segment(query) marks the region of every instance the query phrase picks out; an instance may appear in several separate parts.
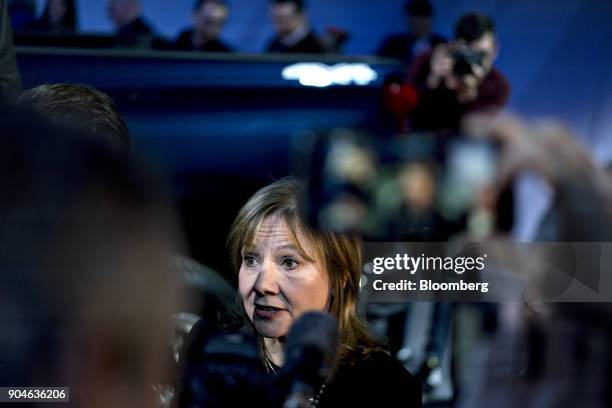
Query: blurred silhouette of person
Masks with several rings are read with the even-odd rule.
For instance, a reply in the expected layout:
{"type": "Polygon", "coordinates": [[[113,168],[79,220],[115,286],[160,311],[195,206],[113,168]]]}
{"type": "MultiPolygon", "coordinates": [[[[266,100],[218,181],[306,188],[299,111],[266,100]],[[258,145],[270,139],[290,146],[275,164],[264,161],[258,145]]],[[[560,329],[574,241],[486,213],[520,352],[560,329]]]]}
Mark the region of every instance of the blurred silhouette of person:
{"type": "MultiPolygon", "coordinates": [[[[415,60],[411,69],[410,80],[421,91],[416,106],[409,116],[409,128],[414,131],[424,130],[453,136],[460,133],[462,122],[468,114],[483,113],[494,114],[503,108],[507,102],[510,94],[510,86],[506,78],[494,65],[499,49],[493,22],[488,16],[478,13],[467,13],[460,18],[455,27],[455,38],[448,44],[440,44],[431,52],[423,54],[415,60]]],[[[509,185],[503,195],[498,201],[496,219],[497,227],[505,231],[511,230],[514,222],[514,202],[512,186],[509,185]]]]}
{"type": "Polygon", "coordinates": [[[10,100],[17,96],[21,90],[21,81],[15,58],[15,54],[13,46],[13,38],[10,17],[8,11],[6,0],[0,0],[0,90],[0,103],[10,100]]]}
{"type": "Polygon", "coordinates": [[[74,33],[77,27],[77,13],[75,0],[48,0],[45,6],[41,17],[25,28],[24,30],[56,34],[74,33]]]}
{"type": "Polygon", "coordinates": [[[271,0],[270,12],[276,35],[269,43],[266,50],[271,53],[299,53],[310,54],[323,53],[327,51],[314,32],[310,24],[306,13],[304,1],[300,0],[271,0]]]}
{"type": "Polygon", "coordinates": [[[404,33],[395,34],[386,38],[378,50],[377,54],[383,57],[393,58],[402,61],[407,67],[411,64],[415,57],[422,53],[430,50],[437,45],[446,42],[445,38],[438,34],[432,32],[432,27],[434,11],[430,0],[408,0],[404,5],[404,10],[406,17],[408,31],[404,33]]]}
{"type": "Polygon", "coordinates": [[[410,127],[414,130],[427,130],[448,133],[457,133],[462,119],[466,114],[485,110],[496,111],[504,107],[509,97],[510,87],[504,75],[492,65],[498,56],[499,47],[492,20],[483,14],[470,13],[461,17],[455,26],[455,38],[448,44],[440,44],[431,51],[416,58],[410,72],[409,81],[420,89],[420,98],[410,117],[410,127]]]}
{"type": "Polygon", "coordinates": [[[47,84],[23,91],[16,100],[16,104],[39,112],[56,123],[65,126],[84,126],[85,134],[93,137],[119,150],[129,151],[130,145],[130,135],[126,124],[110,96],[89,85],[61,83],[57,84],[47,84]]]}
{"type": "MultiPolygon", "coordinates": [[[[493,65],[498,53],[498,46],[493,23],[489,17],[478,13],[467,13],[460,18],[455,27],[455,37],[449,44],[439,43],[435,48],[416,57],[410,69],[409,82],[418,89],[418,101],[408,114],[408,131],[430,131],[438,134],[455,136],[460,133],[462,121],[467,115],[476,112],[487,112],[492,114],[505,106],[511,90],[506,79],[493,65]]],[[[454,305],[450,303],[436,302],[433,309],[432,323],[426,348],[426,359],[416,374],[423,382],[426,393],[436,385],[444,355],[453,315],[454,305]]],[[[507,232],[512,229],[514,222],[514,194],[512,185],[506,185],[491,209],[486,208],[486,214],[491,216],[486,228],[497,229],[507,232]]]]}
{"type": "MultiPolygon", "coordinates": [[[[596,162],[588,151],[576,141],[576,137],[566,127],[551,121],[528,122],[519,118],[503,115],[494,118],[470,118],[472,132],[490,138],[500,145],[498,192],[524,172],[536,173],[550,185],[554,194],[553,206],[555,215],[554,227],[545,238],[556,243],[529,247],[529,256],[537,253],[538,248],[550,248],[540,260],[528,257],[517,259],[509,255],[504,268],[520,275],[536,261],[542,267],[542,277],[528,276],[540,280],[538,298],[532,293],[525,301],[500,304],[498,331],[486,349],[479,344],[479,350],[465,362],[471,377],[458,402],[458,407],[572,407],[576,406],[607,407],[612,403],[612,393],[609,386],[612,376],[612,324],[612,309],[609,302],[584,297],[585,302],[563,302],[555,291],[560,288],[562,292],[577,283],[587,286],[584,282],[585,275],[597,279],[599,286],[592,292],[609,298],[609,254],[604,252],[612,234],[612,179],[608,171],[596,162]],[[579,255],[586,247],[588,259],[594,257],[594,262],[579,255]],[[554,296],[546,296],[552,287],[554,296]]],[[[509,245],[508,254],[516,254],[509,245]]]]}
{"type": "Polygon", "coordinates": [[[181,50],[215,52],[228,52],[232,49],[224,43],[220,38],[221,31],[229,16],[230,10],[228,4],[222,0],[197,0],[194,5],[192,16],[192,27],[181,32],[175,42],[175,48],[181,50]]]}
{"type": "Polygon", "coordinates": [[[70,404],[76,406],[101,407],[153,407],[157,398],[150,385],[165,381],[168,371],[165,359],[170,326],[169,315],[175,310],[180,298],[175,277],[170,268],[170,252],[178,248],[178,233],[168,199],[159,186],[159,179],[140,163],[96,140],[56,126],[35,113],[12,110],[1,112],[0,169],[0,308],[0,383],[4,386],[53,386],[70,387],[70,404]]]}
{"type": "Polygon", "coordinates": [[[154,39],[154,31],[143,16],[142,6],[140,0],[108,0],[107,5],[107,13],[114,25],[116,30],[115,34],[117,38],[119,46],[127,47],[150,48],[154,39]]]}

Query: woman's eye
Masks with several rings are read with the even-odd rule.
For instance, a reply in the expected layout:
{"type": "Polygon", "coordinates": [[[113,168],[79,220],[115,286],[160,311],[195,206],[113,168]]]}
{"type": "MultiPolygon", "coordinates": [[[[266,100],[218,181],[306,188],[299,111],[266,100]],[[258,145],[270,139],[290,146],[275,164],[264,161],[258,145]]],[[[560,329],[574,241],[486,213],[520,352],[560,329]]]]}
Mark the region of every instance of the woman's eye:
{"type": "Polygon", "coordinates": [[[288,269],[293,269],[298,266],[299,263],[294,259],[290,258],[283,258],[282,263],[283,266],[288,269]]]}
{"type": "Polygon", "coordinates": [[[256,257],[251,255],[247,255],[243,257],[243,262],[246,266],[251,267],[255,265],[256,263],[256,257]]]}

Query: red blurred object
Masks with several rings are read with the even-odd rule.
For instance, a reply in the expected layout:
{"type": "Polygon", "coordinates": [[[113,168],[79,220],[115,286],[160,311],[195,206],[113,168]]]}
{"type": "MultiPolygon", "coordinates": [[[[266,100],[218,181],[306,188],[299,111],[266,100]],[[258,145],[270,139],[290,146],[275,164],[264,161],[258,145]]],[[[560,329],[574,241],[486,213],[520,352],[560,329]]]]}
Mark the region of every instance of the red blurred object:
{"type": "Polygon", "coordinates": [[[402,132],[405,128],[407,123],[407,116],[416,108],[419,98],[418,90],[412,85],[393,82],[384,86],[383,93],[384,104],[387,111],[394,115],[397,121],[398,132],[402,132]]]}
{"type": "Polygon", "coordinates": [[[418,100],[418,93],[415,87],[409,84],[404,84],[392,83],[385,86],[384,91],[384,99],[385,105],[389,112],[395,115],[401,116],[405,116],[409,113],[416,107],[418,100]]]}

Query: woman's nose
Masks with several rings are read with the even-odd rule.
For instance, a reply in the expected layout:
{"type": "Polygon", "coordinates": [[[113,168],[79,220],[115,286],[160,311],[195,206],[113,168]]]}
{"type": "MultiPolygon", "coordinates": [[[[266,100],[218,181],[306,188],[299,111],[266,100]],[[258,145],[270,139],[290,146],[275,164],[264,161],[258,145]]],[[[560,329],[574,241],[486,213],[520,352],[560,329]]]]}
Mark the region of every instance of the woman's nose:
{"type": "Polygon", "coordinates": [[[273,262],[269,261],[264,261],[258,273],[256,281],[254,287],[255,291],[262,295],[273,295],[278,294],[279,290],[278,283],[278,272],[273,262]]]}

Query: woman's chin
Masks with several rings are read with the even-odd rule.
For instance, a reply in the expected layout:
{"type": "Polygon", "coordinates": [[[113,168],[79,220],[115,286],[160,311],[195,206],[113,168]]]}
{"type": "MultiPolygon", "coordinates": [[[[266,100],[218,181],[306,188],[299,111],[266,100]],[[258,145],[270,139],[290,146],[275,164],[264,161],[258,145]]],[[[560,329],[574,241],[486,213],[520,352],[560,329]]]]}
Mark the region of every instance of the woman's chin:
{"type": "Polygon", "coordinates": [[[254,326],[258,334],[263,337],[270,338],[278,338],[282,337],[286,335],[289,329],[290,324],[284,322],[276,321],[258,321],[257,318],[254,322],[254,326]]]}

